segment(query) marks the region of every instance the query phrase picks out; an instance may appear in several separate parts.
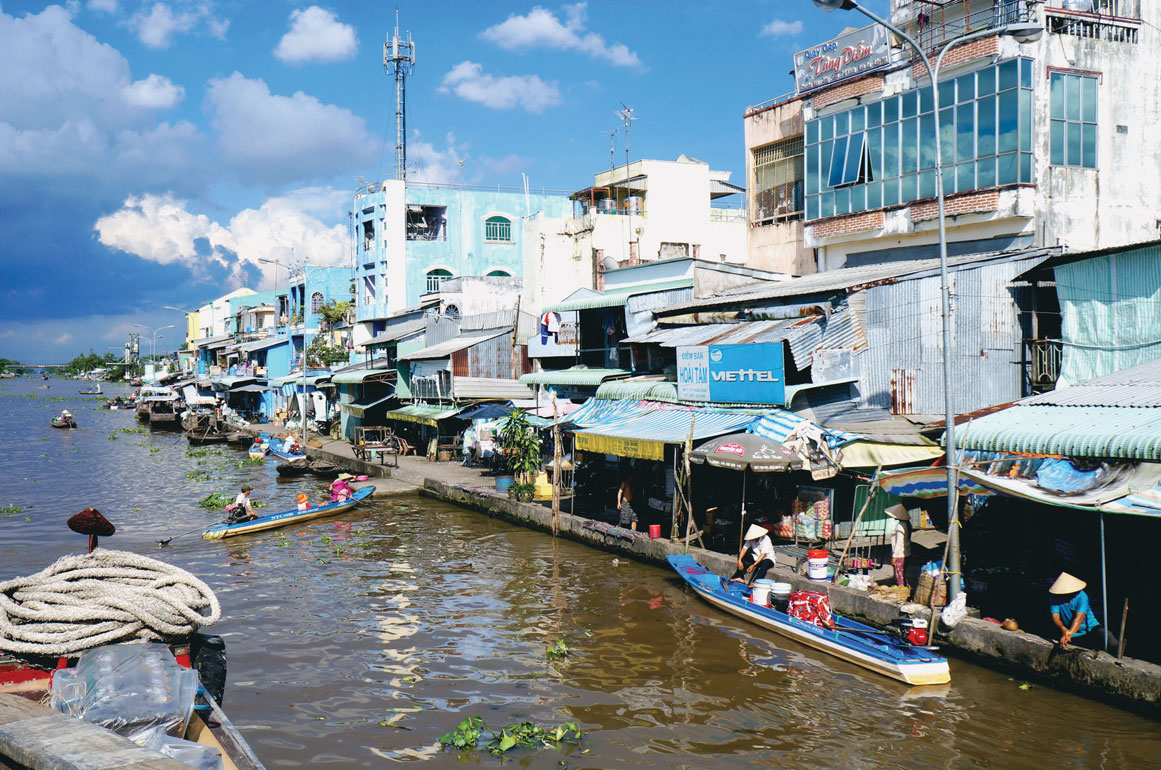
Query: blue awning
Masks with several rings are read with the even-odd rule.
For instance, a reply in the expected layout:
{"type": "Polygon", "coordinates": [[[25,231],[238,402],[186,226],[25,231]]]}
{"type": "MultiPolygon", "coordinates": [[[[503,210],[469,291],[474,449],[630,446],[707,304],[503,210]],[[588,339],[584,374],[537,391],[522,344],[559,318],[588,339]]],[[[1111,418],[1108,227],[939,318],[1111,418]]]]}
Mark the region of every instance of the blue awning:
{"type": "Polygon", "coordinates": [[[647,402],[619,402],[635,407],[634,411],[617,414],[610,411],[599,421],[590,416],[583,425],[576,427],[576,449],[653,460],[664,460],[665,445],[682,445],[689,437],[692,429],[693,440],[698,441],[742,430],[758,417],[755,413],[733,412],[695,407],[684,407],[647,402]]]}
{"type": "Polygon", "coordinates": [[[849,442],[865,438],[863,435],[828,429],[817,426],[809,420],[793,412],[782,410],[766,410],[761,418],[749,426],[748,432],[752,432],[779,443],[784,443],[793,433],[804,425],[812,427],[822,431],[829,446],[833,449],[849,442]]]}

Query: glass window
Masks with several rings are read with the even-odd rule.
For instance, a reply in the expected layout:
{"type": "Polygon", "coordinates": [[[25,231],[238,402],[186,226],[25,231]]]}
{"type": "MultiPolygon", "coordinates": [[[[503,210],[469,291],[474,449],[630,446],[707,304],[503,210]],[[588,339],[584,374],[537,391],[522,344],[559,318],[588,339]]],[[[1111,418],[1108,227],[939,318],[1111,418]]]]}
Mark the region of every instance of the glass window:
{"type": "Polygon", "coordinates": [[[1033,181],[1032,176],[1032,157],[1031,153],[1020,153],[1020,181],[1023,183],[1030,183],[1033,181]]]}
{"type": "Polygon", "coordinates": [[[894,206],[899,204],[898,187],[900,181],[897,178],[888,180],[883,183],[883,206],[886,207],[894,206]]]}
{"type": "Polygon", "coordinates": [[[1033,61],[1029,59],[1021,59],[1020,62],[1021,74],[1020,81],[1022,88],[1032,88],[1033,72],[1033,61]]]}
{"type": "Polygon", "coordinates": [[[868,210],[879,209],[882,205],[882,183],[878,182],[874,182],[866,185],[866,206],[868,210]]]}
{"type": "Polygon", "coordinates": [[[940,115],[941,148],[942,158],[943,165],[950,165],[955,162],[955,133],[954,108],[942,109],[940,115]]]}
{"type": "Polygon", "coordinates": [[[957,162],[967,161],[975,158],[975,103],[962,104],[956,108],[956,158],[957,162]]]}
{"type": "Polygon", "coordinates": [[[865,189],[865,185],[856,185],[850,188],[851,195],[850,202],[850,207],[852,211],[862,211],[866,210],[865,189]]]}
{"type": "Polygon", "coordinates": [[[883,140],[884,157],[883,162],[883,179],[899,176],[899,139],[898,130],[899,124],[895,123],[884,127],[883,140]]]}
{"type": "Polygon", "coordinates": [[[820,152],[820,147],[816,145],[806,146],[805,153],[804,176],[805,192],[808,196],[818,192],[818,160],[820,152]]]}
{"type": "Polygon", "coordinates": [[[864,109],[860,107],[850,111],[850,130],[852,134],[864,130],[864,109]]]}
{"type": "Polygon", "coordinates": [[[900,201],[905,202],[915,201],[918,197],[918,175],[912,174],[900,178],[900,201]]]}
{"type": "Polygon", "coordinates": [[[947,80],[939,82],[939,99],[941,108],[949,107],[955,103],[955,80],[947,80]]]}
{"type": "Polygon", "coordinates": [[[1050,162],[1055,165],[1097,168],[1097,79],[1090,76],[1056,72],[1050,78],[1050,162]]]}
{"type": "Polygon", "coordinates": [[[810,196],[806,202],[806,220],[813,220],[819,218],[818,197],[816,196],[810,196]]]}
{"type": "Polygon", "coordinates": [[[833,149],[830,166],[828,172],[828,186],[832,188],[842,184],[848,138],[844,136],[835,140],[833,144],[833,149]]]}
{"type": "Polygon", "coordinates": [[[834,194],[830,191],[819,196],[820,209],[819,214],[820,217],[829,217],[834,215],[834,194]]]}
{"type": "Polygon", "coordinates": [[[844,215],[850,212],[850,189],[846,187],[840,187],[834,191],[834,211],[835,215],[844,215]]]}
{"type": "Polygon", "coordinates": [[[998,156],[997,163],[997,185],[1004,185],[1015,184],[1018,180],[1017,157],[1015,153],[1011,153],[998,156]]]}
{"type": "Polygon", "coordinates": [[[979,160],[977,163],[977,183],[979,188],[986,188],[996,186],[996,160],[993,156],[979,160]]]}
{"type": "Polygon", "coordinates": [[[820,140],[824,141],[834,138],[834,125],[833,116],[827,116],[819,120],[820,136],[820,140]]]}
{"type": "Polygon", "coordinates": [[[1050,161],[1052,165],[1065,165],[1065,129],[1066,123],[1062,120],[1052,120],[1050,124],[1050,161]]]}
{"type": "Polygon", "coordinates": [[[807,144],[814,144],[818,142],[819,138],[819,121],[811,121],[806,124],[806,130],[805,132],[807,144]]]}
{"type": "Polygon", "coordinates": [[[903,118],[908,118],[917,115],[918,111],[918,96],[916,91],[908,91],[901,95],[901,114],[903,118]]]}
{"type": "Polygon", "coordinates": [[[1097,133],[1095,124],[1083,123],[1081,165],[1088,168],[1096,168],[1097,151],[1096,144],[1097,133]]]}
{"type": "Polygon", "coordinates": [[[1032,108],[1031,91],[1022,88],[1019,92],[1020,121],[1019,134],[1019,143],[1021,151],[1030,151],[1032,139],[1031,133],[1032,115],[1032,108]]]}
{"type": "Polygon", "coordinates": [[[501,216],[493,216],[485,219],[485,242],[491,242],[512,243],[512,229],[511,222],[508,218],[501,216]]]}
{"type": "Polygon", "coordinates": [[[935,171],[924,171],[919,176],[919,198],[924,199],[935,197],[935,171]]]}
{"type": "Polygon", "coordinates": [[[998,105],[998,152],[1003,153],[1017,150],[1018,142],[1019,113],[1018,96],[1016,91],[1008,91],[1000,94],[998,105]]]}
{"type": "Polygon", "coordinates": [[[920,137],[919,141],[920,159],[920,169],[934,169],[936,148],[935,141],[935,118],[933,112],[920,117],[920,137]]]}
{"type": "Polygon", "coordinates": [[[883,176],[882,145],[882,129],[873,129],[866,132],[867,154],[870,167],[870,179],[875,180],[880,180],[883,176]]]}
{"type": "Polygon", "coordinates": [[[899,117],[898,108],[898,97],[891,97],[883,101],[883,117],[882,119],[884,124],[896,121],[899,117]]]}
{"type": "Polygon", "coordinates": [[[959,164],[956,168],[956,186],[957,192],[961,192],[969,190],[975,189],[975,163],[973,162],[959,164]]]}
{"type": "Polygon", "coordinates": [[[934,107],[933,100],[933,93],[932,88],[928,87],[920,90],[920,113],[923,114],[933,112],[934,107]]]}
{"type": "Polygon", "coordinates": [[[977,91],[980,96],[984,96],[994,94],[996,90],[996,70],[993,66],[982,70],[977,73],[977,91]]]}
{"type": "Polygon", "coordinates": [[[317,316],[325,302],[324,296],[322,292],[316,292],[318,291],[312,293],[311,298],[311,313],[317,316]]]}
{"type": "Polygon", "coordinates": [[[977,107],[977,153],[979,157],[994,155],[996,151],[996,110],[995,97],[987,96],[978,100],[977,107]]]}
{"type": "Polygon", "coordinates": [[[1018,83],[1018,60],[1013,59],[1001,63],[998,68],[999,90],[1002,91],[1017,87],[1018,83]]]}
{"type": "Polygon", "coordinates": [[[1066,125],[1066,136],[1065,140],[1066,152],[1066,165],[1080,165],[1081,157],[1081,148],[1082,124],[1078,123],[1068,122],[1066,125]]]}
{"type": "Polygon", "coordinates": [[[845,112],[841,112],[834,116],[834,125],[835,123],[834,133],[835,137],[839,137],[848,133],[848,119],[849,113],[845,112]]]}
{"type": "Polygon", "coordinates": [[[863,163],[865,158],[864,143],[864,133],[859,133],[851,136],[848,145],[845,164],[841,184],[852,184],[859,181],[860,172],[863,168],[863,163]]]}
{"type": "Polygon", "coordinates": [[[876,102],[866,106],[866,127],[871,128],[881,125],[882,119],[882,106],[880,102],[876,102]]]}
{"type": "Polygon", "coordinates": [[[426,292],[431,293],[438,292],[443,281],[453,276],[450,272],[444,269],[434,269],[426,273],[426,292]]]}
{"type": "Polygon", "coordinates": [[[908,118],[901,123],[901,158],[902,164],[901,173],[905,174],[917,172],[918,168],[918,118],[908,118]]]}
{"type": "Polygon", "coordinates": [[[1081,79],[1082,83],[1081,95],[1082,99],[1082,109],[1081,120],[1091,123],[1097,122],[1097,79],[1093,77],[1085,77],[1081,79]]]}
{"type": "Polygon", "coordinates": [[[1079,121],[1081,117],[1080,90],[1080,77],[1065,76],[1061,76],[1065,82],[1065,118],[1071,121],[1079,121]]]}
{"type": "Polygon", "coordinates": [[[1050,84],[1050,117],[1054,119],[1065,119],[1065,77],[1054,74],[1051,79],[1050,84]]]}

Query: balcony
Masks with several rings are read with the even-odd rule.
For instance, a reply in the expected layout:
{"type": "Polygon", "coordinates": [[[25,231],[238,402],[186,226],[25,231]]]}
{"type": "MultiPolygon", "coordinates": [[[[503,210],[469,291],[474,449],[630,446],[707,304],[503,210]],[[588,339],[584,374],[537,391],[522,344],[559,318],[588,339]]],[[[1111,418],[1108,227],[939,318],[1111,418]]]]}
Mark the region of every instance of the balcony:
{"type": "Polygon", "coordinates": [[[892,15],[892,23],[913,34],[916,42],[927,52],[934,52],[950,41],[963,35],[987,29],[996,29],[1010,24],[1034,22],[1036,18],[1034,9],[1039,0],[959,0],[940,5],[919,0],[899,3],[892,15]]]}
{"type": "Polygon", "coordinates": [[[1045,7],[1045,18],[1048,31],[1052,33],[1108,42],[1136,44],[1139,40],[1139,30],[1141,25],[1140,6],[1141,0],[1052,0],[1045,7]]]}

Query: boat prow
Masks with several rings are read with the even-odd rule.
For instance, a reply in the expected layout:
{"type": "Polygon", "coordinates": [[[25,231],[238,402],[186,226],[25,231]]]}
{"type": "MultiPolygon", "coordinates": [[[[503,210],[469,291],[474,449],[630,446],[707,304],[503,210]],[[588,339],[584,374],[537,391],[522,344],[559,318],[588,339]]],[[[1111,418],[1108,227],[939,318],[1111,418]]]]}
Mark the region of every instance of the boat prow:
{"type": "Polygon", "coordinates": [[[751,590],[743,583],[731,583],[703,567],[688,555],[669,555],[668,562],[699,596],[716,607],[817,650],[825,652],[853,664],[910,685],[937,685],[951,682],[947,660],[922,647],[914,646],[898,636],[838,615],[833,616],[836,628],[828,628],[793,617],[779,610],[750,601],[751,590]]]}

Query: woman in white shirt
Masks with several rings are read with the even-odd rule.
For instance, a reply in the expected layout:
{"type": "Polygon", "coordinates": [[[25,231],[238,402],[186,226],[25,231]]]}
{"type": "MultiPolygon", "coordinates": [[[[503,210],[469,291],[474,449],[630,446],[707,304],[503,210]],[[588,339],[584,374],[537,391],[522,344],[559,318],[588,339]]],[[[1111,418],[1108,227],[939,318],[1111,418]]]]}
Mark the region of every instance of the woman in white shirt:
{"type": "Polygon", "coordinates": [[[745,535],[745,539],[737,561],[737,570],[731,578],[733,582],[744,582],[748,585],[752,585],[756,580],[763,579],[770,568],[774,567],[775,552],[766,529],[756,524],[751,524],[745,535]]]}
{"type": "Polygon", "coordinates": [[[904,574],[906,558],[910,555],[910,541],[911,537],[910,516],[906,508],[899,503],[886,509],[886,513],[895,519],[894,527],[891,531],[891,538],[892,560],[896,582],[899,587],[905,585],[904,574]]]}

